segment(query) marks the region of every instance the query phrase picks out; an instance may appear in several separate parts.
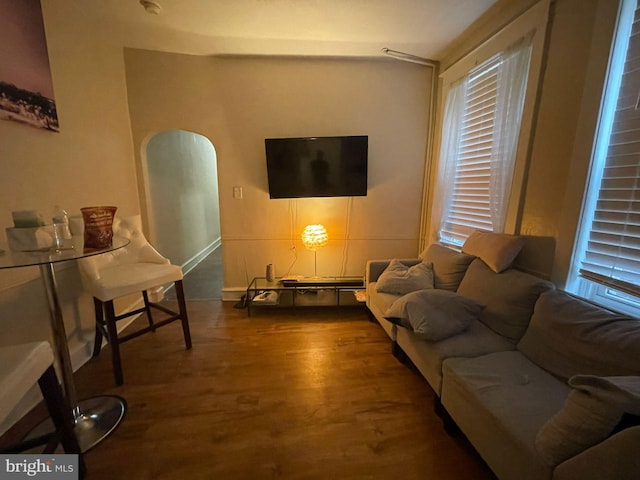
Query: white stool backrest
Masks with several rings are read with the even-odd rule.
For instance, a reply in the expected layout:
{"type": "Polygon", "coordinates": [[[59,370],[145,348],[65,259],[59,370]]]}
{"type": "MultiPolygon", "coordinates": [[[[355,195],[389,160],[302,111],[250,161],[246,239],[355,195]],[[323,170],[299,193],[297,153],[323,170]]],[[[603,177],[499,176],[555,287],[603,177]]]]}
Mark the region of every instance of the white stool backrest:
{"type": "Polygon", "coordinates": [[[88,290],[92,291],[92,283],[100,281],[100,271],[106,268],[121,265],[140,263],[149,263],[168,264],[169,260],[164,257],[151,246],[143,234],[140,215],[128,216],[121,217],[116,215],[113,225],[114,236],[130,239],[130,243],[126,247],[118,249],[108,253],[86,257],[78,261],[79,268],[83,283],[88,290]]]}

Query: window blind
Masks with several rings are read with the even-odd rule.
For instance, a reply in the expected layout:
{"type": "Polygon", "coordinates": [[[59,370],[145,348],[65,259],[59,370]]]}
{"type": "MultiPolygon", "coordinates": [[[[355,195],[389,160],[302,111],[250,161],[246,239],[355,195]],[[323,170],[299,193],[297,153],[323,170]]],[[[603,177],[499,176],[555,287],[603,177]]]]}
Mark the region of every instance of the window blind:
{"type": "Polygon", "coordinates": [[[472,69],[463,77],[448,85],[447,98],[443,120],[442,145],[440,154],[439,203],[435,211],[439,221],[439,241],[460,247],[474,230],[495,231],[503,232],[508,211],[520,129],[531,57],[533,30],[517,40],[505,49],[472,69]]]}
{"type": "Polygon", "coordinates": [[[640,297],[640,8],[636,5],[633,23],[612,124],[604,166],[586,249],[579,274],[588,279],[640,297]]]}
{"type": "Polygon", "coordinates": [[[489,189],[491,170],[491,158],[496,112],[498,76],[498,68],[502,57],[496,56],[485,62],[471,72],[469,76],[459,141],[455,159],[455,177],[450,205],[447,216],[440,231],[440,238],[449,243],[460,245],[475,230],[492,230],[489,189]]]}

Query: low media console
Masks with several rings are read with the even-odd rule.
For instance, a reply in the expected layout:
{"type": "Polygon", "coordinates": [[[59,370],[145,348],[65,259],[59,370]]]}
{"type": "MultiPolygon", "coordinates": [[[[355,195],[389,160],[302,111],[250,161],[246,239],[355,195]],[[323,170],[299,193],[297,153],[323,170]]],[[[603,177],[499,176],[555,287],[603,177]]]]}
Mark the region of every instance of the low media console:
{"type": "Polygon", "coordinates": [[[307,277],[296,279],[286,279],[277,278],[270,283],[265,277],[255,277],[247,288],[246,297],[249,317],[253,307],[286,307],[331,306],[358,305],[362,303],[354,293],[364,289],[364,281],[362,277],[307,277]]]}

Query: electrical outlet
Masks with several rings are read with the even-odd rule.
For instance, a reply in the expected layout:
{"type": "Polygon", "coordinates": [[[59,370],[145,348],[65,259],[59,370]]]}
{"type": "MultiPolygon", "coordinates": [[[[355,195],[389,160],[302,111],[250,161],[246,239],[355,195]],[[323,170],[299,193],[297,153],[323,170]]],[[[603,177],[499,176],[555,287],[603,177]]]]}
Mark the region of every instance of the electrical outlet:
{"type": "Polygon", "coordinates": [[[236,199],[242,199],[243,197],[243,191],[241,186],[234,186],[233,189],[233,198],[236,199]]]}

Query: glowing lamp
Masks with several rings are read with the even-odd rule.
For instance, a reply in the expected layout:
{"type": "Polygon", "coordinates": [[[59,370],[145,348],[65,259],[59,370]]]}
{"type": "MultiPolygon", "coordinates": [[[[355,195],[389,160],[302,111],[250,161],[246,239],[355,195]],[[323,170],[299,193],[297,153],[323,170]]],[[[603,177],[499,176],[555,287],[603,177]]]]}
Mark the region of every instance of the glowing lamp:
{"type": "Polygon", "coordinates": [[[326,245],[328,241],[328,235],[324,226],[320,224],[316,224],[312,225],[307,225],[301,235],[303,245],[310,250],[314,251],[314,277],[317,277],[317,249],[326,245]]]}

